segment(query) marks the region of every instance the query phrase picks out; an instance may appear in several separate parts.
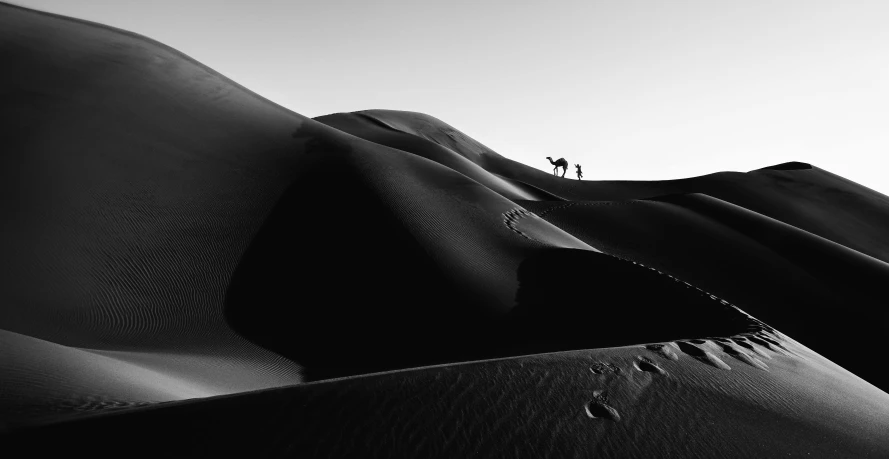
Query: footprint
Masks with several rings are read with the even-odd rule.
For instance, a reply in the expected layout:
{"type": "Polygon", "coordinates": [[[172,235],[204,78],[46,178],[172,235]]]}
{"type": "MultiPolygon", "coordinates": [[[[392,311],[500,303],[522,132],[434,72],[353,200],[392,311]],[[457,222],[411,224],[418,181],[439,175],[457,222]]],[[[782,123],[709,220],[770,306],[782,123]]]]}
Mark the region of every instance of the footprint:
{"type": "Polygon", "coordinates": [[[681,351],[693,357],[702,362],[723,370],[731,370],[731,368],[720,359],[711,353],[689,342],[680,342],[676,342],[681,351]]]}
{"type": "Polygon", "coordinates": [[[504,218],[504,223],[509,229],[525,238],[532,240],[536,240],[534,238],[525,233],[520,230],[517,224],[521,219],[533,216],[537,216],[522,208],[515,208],[503,214],[504,218]]]}
{"type": "Polygon", "coordinates": [[[793,355],[777,342],[770,340],[765,340],[760,338],[756,336],[747,336],[747,339],[754,343],[766,348],[774,352],[783,354],[789,356],[793,355]]]}
{"type": "Polygon", "coordinates": [[[776,347],[783,348],[784,348],[779,342],[769,337],[761,335],[756,336],[759,338],[771,344],[776,347]]]}
{"type": "Polygon", "coordinates": [[[613,373],[617,374],[621,372],[620,368],[613,364],[605,362],[595,362],[590,366],[590,371],[597,375],[613,373]]]}
{"type": "Polygon", "coordinates": [[[768,371],[767,365],[761,361],[753,357],[730,345],[722,345],[723,351],[736,359],[741,361],[749,365],[759,368],[763,370],[768,371]]]}
{"type": "Polygon", "coordinates": [[[620,416],[616,409],[606,404],[593,400],[586,407],[586,413],[590,418],[597,419],[597,418],[610,420],[615,422],[620,421],[620,416]]]}
{"type": "Polygon", "coordinates": [[[593,391],[593,400],[592,400],[586,404],[585,409],[587,416],[593,419],[607,419],[615,422],[620,421],[620,416],[616,409],[607,404],[608,401],[606,396],[602,390],[593,391]]]}
{"type": "Polygon", "coordinates": [[[670,348],[663,344],[649,344],[644,347],[649,350],[658,354],[667,359],[677,361],[679,356],[670,348]]]}
{"type": "Polygon", "coordinates": [[[656,373],[662,375],[667,375],[666,371],[659,367],[655,362],[648,358],[643,356],[639,356],[640,361],[636,361],[634,365],[637,370],[642,371],[656,373]]]}
{"type": "Polygon", "coordinates": [[[749,350],[754,352],[758,355],[764,358],[772,359],[772,357],[763,351],[742,339],[734,338],[732,341],[736,344],[749,350]]]}

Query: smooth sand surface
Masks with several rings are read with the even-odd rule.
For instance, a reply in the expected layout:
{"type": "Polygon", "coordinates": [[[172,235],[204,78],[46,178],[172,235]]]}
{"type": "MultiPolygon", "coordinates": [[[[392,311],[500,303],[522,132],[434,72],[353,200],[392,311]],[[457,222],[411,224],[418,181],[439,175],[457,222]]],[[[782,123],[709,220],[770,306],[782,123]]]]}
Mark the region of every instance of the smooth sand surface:
{"type": "MultiPolygon", "coordinates": [[[[167,47],[116,30],[0,5],[0,52],[8,70],[0,78],[4,103],[0,105],[4,146],[0,190],[8,198],[0,201],[4,221],[0,246],[2,297],[0,321],[4,330],[40,340],[29,360],[57,359],[47,342],[66,349],[71,365],[54,366],[55,378],[81,380],[90,364],[75,364],[80,358],[94,361],[96,355],[112,356],[128,372],[135,366],[194,383],[194,388],[154,385],[155,378],[146,378],[139,398],[127,382],[116,392],[102,372],[94,375],[104,397],[127,403],[170,400],[168,393],[214,395],[301,382],[300,366],[248,341],[231,330],[223,316],[225,289],[243,251],[289,181],[285,168],[295,142],[291,133],[303,118],[265,102],[167,47]],[[212,375],[212,385],[201,382],[212,375]]],[[[0,404],[17,404],[40,386],[26,384],[35,368],[18,366],[23,360],[4,351],[3,368],[17,374],[14,389],[0,391],[0,404]]],[[[84,388],[69,393],[71,407],[97,395],[84,388]]],[[[45,408],[56,413],[55,398],[47,398],[45,408]]],[[[8,409],[0,409],[0,422],[11,421],[8,409]]],[[[104,359],[101,367],[110,371],[111,360],[104,359]]]]}
{"type": "Polygon", "coordinates": [[[101,25],[0,5],[0,59],[16,70],[0,74],[3,191],[0,252],[0,445],[41,454],[86,454],[94,456],[487,457],[889,457],[889,384],[879,350],[889,325],[881,287],[889,277],[889,198],[804,162],[659,182],[572,180],[514,162],[431,115],[374,109],[307,118],[277,106],[161,43],[101,25]]]}
{"type": "Polygon", "coordinates": [[[78,440],[94,432],[102,432],[103,444],[97,455],[110,457],[123,451],[143,457],[166,456],[383,457],[815,457],[823,458],[884,457],[889,448],[889,395],[797,343],[771,334],[783,348],[757,344],[755,335],[570,352],[436,367],[350,378],[151,408],[140,408],[21,432],[12,439],[15,446],[34,444],[33,453],[49,454],[75,450],[97,451],[94,445],[77,446],[78,440]],[[40,438],[57,438],[58,444],[41,443],[40,438]]]}

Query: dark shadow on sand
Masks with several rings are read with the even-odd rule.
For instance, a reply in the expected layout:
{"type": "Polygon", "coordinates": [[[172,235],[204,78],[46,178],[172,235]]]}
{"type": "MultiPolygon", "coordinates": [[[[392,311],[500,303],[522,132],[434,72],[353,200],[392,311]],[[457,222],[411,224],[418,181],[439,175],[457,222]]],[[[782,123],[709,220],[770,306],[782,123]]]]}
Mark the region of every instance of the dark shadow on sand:
{"type": "Polygon", "coordinates": [[[306,179],[287,192],[243,258],[231,282],[226,301],[226,318],[235,330],[251,340],[304,366],[307,381],[437,364],[569,350],[610,347],[705,336],[727,336],[752,330],[752,324],[744,315],[667,276],[617,258],[584,250],[544,249],[526,259],[518,269],[519,289],[513,311],[498,316],[450,282],[405,229],[373,198],[350,185],[337,185],[340,191],[350,196],[350,206],[331,212],[331,202],[341,202],[335,195],[323,200],[306,196],[307,189],[323,185],[306,179]]]}
{"type": "Polygon", "coordinates": [[[517,295],[517,305],[512,313],[516,350],[540,352],[603,347],[610,347],[705,336],[728,336],[756,329],[756,324],[734,308],[722,304],[708,295],[668,276],[642,266],[609,255],[574,249],[551,249],[525,259],[518,272],[520,285],[517,295]]]}
{"type": "Polygon", "coordinates": [[[353,170],[319,154],[320,165],[312,170],[339,170],[336,180],[322,174],[301,176],[283,195],[244,255],[231,280],[226,297],[225,318],[235,330],[249,339],[302,365],[308,381],[468,359],[475,355],[463,334],[482,335],[478,329],[483,320],[480,310],[449,281],[410,234],[353,170]]]}

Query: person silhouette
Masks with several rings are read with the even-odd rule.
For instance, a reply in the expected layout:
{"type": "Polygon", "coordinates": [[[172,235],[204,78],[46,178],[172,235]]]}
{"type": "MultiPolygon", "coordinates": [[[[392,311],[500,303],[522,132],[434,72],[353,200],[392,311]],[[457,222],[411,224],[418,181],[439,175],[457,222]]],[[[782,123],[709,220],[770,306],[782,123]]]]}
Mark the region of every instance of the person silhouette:
{"type": "Polygon", "coordinates": [[[582,173],[581,166],[580,164],[575,164],[577,177],[578,177],[578,180],[581,180],[583,175],[582,173]]]}

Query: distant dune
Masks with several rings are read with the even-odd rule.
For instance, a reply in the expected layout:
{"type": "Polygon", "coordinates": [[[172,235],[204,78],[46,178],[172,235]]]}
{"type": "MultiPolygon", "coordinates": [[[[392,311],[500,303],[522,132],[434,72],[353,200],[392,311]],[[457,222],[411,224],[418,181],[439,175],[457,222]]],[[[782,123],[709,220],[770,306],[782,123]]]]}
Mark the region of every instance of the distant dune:
{"type": "Polygon", "coordinates": [[[0,445],[38,455],[377,457],[889,457],[889,378],[879,357],[889,320],[881,287],[889,278],[889,198],[809,164],[794,162],[759,169],[656,182],[568,180],[508,159],[444,122],[420,113],[374,110],[307,118],[275,105],[171,48],[123,30],[0,4],[0,57],[10,71],[0,73],[3,191],[0,249],[0,445]]]}

